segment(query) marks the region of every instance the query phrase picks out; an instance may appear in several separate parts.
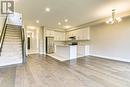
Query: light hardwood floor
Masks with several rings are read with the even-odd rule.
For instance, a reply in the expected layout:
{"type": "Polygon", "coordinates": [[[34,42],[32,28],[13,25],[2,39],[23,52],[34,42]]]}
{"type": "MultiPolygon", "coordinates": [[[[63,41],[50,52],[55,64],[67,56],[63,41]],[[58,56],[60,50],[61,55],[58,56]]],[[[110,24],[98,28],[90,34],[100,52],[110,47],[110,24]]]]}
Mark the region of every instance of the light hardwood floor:
{"type": "Polygon", "coordinates": [[[30,55],[28,58],[28,63],[24,65],[17,65],[5,67],[0,67],[0,87],[130,87],[130,63],[126,63],[115,61],[97,58],[96,57],[92,57],[80,58],[76,60],[68,61],[64,62],[60,62],[50,57],[42,55],[38,55],[37,54],[33,55],[30,55]]]}

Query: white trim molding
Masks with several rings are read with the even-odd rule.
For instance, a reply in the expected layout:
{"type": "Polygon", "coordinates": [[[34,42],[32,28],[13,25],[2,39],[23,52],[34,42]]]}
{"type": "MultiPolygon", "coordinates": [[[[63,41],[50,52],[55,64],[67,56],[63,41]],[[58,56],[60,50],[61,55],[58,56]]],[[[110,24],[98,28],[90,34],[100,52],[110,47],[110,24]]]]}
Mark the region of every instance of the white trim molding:
{"type": "Polygon", "coordinates": [[[119,58],[116,57],[111,57],[99,55],[91,54],[89,56],[99,57],[100,58],[107,59],[120,61],[125,62],[130,62],[130,59],[126,59],[124,58],[125,59],[121,58],[117,57],[119,58]]]}

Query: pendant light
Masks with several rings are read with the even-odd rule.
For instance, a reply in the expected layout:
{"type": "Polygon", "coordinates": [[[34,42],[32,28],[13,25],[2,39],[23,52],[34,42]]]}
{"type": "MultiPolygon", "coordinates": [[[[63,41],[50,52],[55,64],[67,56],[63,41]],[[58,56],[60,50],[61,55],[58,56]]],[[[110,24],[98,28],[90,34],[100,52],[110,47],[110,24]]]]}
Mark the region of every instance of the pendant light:
{"type": "Polygon", "coordinates": [[[118,23],[122,21],[121,17],[116,17],[116,10],[114,8],[112,11],[112,17],[107,20],[106,23],[109,24],[113,24],[118,23]]]}

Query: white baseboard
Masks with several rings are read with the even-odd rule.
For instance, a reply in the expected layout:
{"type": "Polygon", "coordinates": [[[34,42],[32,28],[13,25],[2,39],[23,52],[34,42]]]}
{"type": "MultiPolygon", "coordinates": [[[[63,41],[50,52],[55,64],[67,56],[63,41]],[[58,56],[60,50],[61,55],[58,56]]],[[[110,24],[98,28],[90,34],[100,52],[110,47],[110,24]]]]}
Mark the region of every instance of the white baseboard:
{"type": "Polygon", "coordinates": [[[106,59],[115,60],[125,62],[130,62],[130,58],[129,60],[124,58],[123,60],[123,58],[111,57],[98,55],[92,54],[91,54],[88,56],[93,56],[106,59]]]}
{"type": "Polygon", "coordinates": [[[39,54],[39,52],[29,52],[31,53],[27,53],[30,54],[39,54]]]}
{"type": "Polygon", "coordinates": [[[46,53],[44,52],[40,52],[40,54],[42,54],[46,55],[46,53]]]}
{"type": "Polygon", "coordinates": [[[27,53],[27,55],[34,54],[41,54],[42,56],[42,54],[46,55],[46,53],[42,52],[31,52],[27,53]]]}

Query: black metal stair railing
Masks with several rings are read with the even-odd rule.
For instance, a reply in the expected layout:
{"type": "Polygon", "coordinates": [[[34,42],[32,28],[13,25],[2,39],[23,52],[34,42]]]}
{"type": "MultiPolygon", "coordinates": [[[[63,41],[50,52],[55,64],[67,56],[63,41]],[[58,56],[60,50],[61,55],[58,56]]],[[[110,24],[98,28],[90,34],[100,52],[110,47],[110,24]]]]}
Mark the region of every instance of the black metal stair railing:
{"type": "Polygon", "coordinates": [[[7,27],[7,24],[8,16],[6,16],[2,30],[0,37],[0,57],[1,55],[2,49],[5,36],[7,27]]]}

